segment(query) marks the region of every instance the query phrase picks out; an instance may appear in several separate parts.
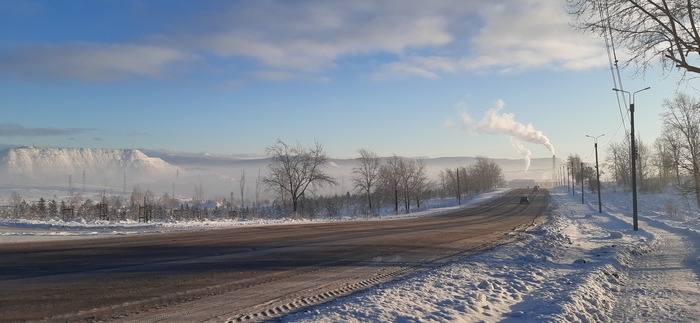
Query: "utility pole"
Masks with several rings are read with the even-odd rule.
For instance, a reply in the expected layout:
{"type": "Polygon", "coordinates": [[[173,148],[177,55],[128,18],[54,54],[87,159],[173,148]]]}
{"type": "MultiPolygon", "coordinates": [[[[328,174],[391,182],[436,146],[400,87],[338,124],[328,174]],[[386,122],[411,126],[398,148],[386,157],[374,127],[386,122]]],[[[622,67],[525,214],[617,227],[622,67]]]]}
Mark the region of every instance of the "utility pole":
{"type": "Polygon", "coordinates": [[[594,145],[596,161],[596,171],[597,189],[598,199],[599,209],[599,213],[602,213],[601,191],[600,186],[599,165],[598,159],[597,138],[604,136],[606,134],[602,134],[598,136],[593,137],[595,136],[586,135],[586,136],[594,139],[594,145]]]}
{"type": "Polygon", "coordinates": [[[457,167],[456,170],[457,191],[458,206],[459,205],[461,205],[461,195],[460,186],[459,171],[459,167],[457,167]]]}
{"type": "Polygon", "coordinates": [[[574,167],[573,158],[571,161],[571,180],[572,192],[572,196],[575,196],[575,186],[574,167]]]}
{"type": "Polygon", "coordinates": [[[630,108],[631,140],[631,169],[633,201],[633,227],[634,231],[638,231],[638,220],[637,197],[637,193],[636,176],[637,178],[636,167],[637,151],[635,135],[634,122],[634,96],[636,93],[650,89],[650,87],[646,87],[646,88],[636,91],[630,94],[630,92],[619,89],[613,88],[614,91],[626,93],[631,96],[630,103],[630,108]]]}
{"type": "Polygon", "coordinates": [[[70,200],[70,204],[72,207],[73,203],[73,199],[74,200],[73,196],[74,194],[72,184],[72,175],[69,175],[68,180],[69,178],[69,184],[70,200]]]}
{"type": "Polygon", "coordinates": [[[580,171],[581,177],[581,190],[582,204],[586,204],[584,202],[584,173],[583,175],[584,164],[585,163],[581,162],[581,167],[580,171]]]}

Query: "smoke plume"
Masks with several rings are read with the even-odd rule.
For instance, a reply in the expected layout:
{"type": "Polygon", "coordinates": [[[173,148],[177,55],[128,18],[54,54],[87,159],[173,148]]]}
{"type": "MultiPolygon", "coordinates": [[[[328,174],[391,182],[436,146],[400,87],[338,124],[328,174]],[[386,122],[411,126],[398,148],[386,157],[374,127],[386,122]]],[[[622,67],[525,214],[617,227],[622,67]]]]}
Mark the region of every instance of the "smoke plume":
{"type": "Polygon", "coordinates": [[[498,100],[495,107],[487,111],[476,127],[476,131],[493,134],[504,134],[532,143],[543,145],[553,154],[555,150],[548,137],[544,135],[541,131],[535,130],[532,124],[525,125],[519,122],[515,121],[515,116],[511,113],[505,113],[501,112],[505,104],[502,100],[498,100]]]}
{"type": "Polygon", "coordinates": [[[510,140],[513,147],[518,153],[522,155],[524,160],[525,160],[525,173],[527,173],[529,169],[531,162],[531,158],[532,152],[528,149],[522,145],[522,143],[517,140],[513,137],[511,135],[510,140]]]}

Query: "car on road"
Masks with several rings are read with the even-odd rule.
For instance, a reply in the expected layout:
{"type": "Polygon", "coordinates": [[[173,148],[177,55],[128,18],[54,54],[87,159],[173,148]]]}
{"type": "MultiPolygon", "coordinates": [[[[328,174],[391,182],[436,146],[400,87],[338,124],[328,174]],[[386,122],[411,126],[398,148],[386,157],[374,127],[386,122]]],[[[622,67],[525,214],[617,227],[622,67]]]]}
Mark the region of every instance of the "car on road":
{"type": "Polygon", "coordinates": [[[519,203],[522,204],[529,204],[530,202],[529,197],[527,196],[521,196],[520,201],[519,203]]]}

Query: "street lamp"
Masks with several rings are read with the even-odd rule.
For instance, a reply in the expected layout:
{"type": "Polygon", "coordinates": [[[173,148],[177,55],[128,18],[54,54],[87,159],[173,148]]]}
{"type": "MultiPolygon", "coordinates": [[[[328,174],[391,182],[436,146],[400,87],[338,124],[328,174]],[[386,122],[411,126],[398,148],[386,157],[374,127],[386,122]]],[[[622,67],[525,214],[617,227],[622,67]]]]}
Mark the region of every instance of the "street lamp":
{"type": "Polygon", "coordinates": [[[597,187],[598,195],[599,213],[602,213],[601,193],[600,188],[599,166],[598,161],[598,159],[597,139],[603,136],[606,134],[602,134],[598,136],[594,136],[586,135],[586,137],[594,138],[594,144],[596,160],[596,167],[597,187]]]}
{"type": "Polygon", "coordinates": [[[646,87],[646,88],[636,91],[630,94],[630,92],[615,88],[613,88],[614,91],[619,92],[627,93],[630,100],[629,109],[630,113],[631,135],[631,156],[632,154],[631,162],[632,182],[633,204],[633,227],[634,231],[638,231],[638,223],[637,200],[636,175],[636,167],[637,151],[635,139],[634,122],[634,97],[636,93],[650,89],[650,87],[646,87]]]}

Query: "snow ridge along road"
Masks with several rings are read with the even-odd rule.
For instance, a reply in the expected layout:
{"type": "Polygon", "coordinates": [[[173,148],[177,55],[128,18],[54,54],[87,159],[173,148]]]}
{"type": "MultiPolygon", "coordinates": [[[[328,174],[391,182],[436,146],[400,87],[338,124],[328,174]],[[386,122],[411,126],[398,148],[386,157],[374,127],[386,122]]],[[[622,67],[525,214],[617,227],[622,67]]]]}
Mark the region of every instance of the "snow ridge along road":
{"type": "Polygon", "coordinates": [[[208,320],[257,321],[280,316],[416,272],[434,268],[469,254],[513,240],[519,231],[533,223],[548,206],[546,191],[514,190],[497,199],[475,207],[455,210],[435,216],[389,220],[316,223],[300,225],[266,226],[80,240],[0,244],[0,318],[10,321],[45,320],[54,321],[98,321],[103,320],[136,321],[204,321],[208,320]],[[530,195],[532,204],[518,204],[522,194],[530,195]]]}

